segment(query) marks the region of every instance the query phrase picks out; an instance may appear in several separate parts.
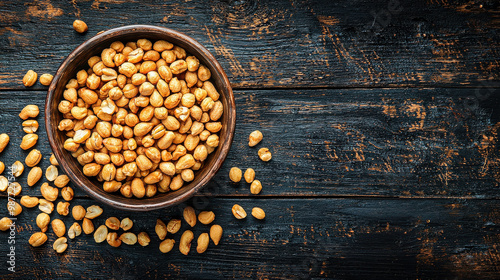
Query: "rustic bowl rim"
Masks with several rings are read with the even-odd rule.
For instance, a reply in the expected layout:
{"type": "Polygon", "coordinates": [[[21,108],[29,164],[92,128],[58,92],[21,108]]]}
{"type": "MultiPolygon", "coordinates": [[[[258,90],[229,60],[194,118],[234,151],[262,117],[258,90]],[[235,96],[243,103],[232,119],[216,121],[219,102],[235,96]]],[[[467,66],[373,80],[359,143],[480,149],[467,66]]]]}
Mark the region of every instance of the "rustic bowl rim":
{"type": "MultiPolygon", "coordinates": [[[[45,123],[48,139],[54,155],[59,163],[59,165],[70,178],[74,184],[82,189],[93,198],[99,201],[118,209],[134,211],[149,211],[172,206],[183,202],[192,197],[212,179],[221,167],[226,158],[233,140],[236,120],[236,110],[234,96],[229,80],[224,70],[212,54],[202,45],[194,39],[183,33],[169,28],[150,25],[128,25],[120,27],[109,29],[90,38],[78,46],[67,56],[58,69],[48,90],[45,106],[45,123]],[[189,190],[169,199],[152,203],[144,204],[130,204],[120,201],[112,194],[102,194],[94,190],[94,184],[88,186],[82,182],[70,167],[64,164],[65,160],[63,156],[63,152],[67,153],[56,141],[52,130],[52,126],[57,126],[54,119],[52,119],[50,105],[55,97],[55,92],[56,86],[65,70],[70,67],[74,58],[96,46],[102,41],[132,32],[149,32],[150,36],[155,33],[163,33],[166,38],[173,37],[194,48],[212,64],[213,69],[219,75],[222,82],[222,87],[218,89],[222,95],[227,95],[229,108],[225,109],[228,115],[226,139],[218,149],[222,149],[219,157],[217,157],[204,178],[189,190]]],[[[119,200],[139,200],[135,198],[121,199],[119,200]]]]}

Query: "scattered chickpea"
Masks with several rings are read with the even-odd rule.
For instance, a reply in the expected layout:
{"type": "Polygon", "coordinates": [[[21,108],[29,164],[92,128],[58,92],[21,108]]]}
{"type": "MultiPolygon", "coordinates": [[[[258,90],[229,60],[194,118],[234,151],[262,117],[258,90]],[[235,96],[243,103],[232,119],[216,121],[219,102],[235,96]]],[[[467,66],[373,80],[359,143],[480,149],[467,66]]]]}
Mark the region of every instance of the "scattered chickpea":
{"type": "Polygon", "coordinates": [[[253,131],[249,136],[249,141],[248,145],[251,147],[255,146],[262,141],[263,137],[263,135],[260,131],[256,130],[257,131],[253,131]]]}
{"type": "Polygon", "coordinates": [[[207,249],[209,244],[209,234],[207,233],[203,233],[198,237],[197,244],[197,252],[200,254],[204,253],[207,249]]]}
{"type": "Polygon", "coordinates": [[[254,181],[255,177],[255,173],[254,169],[250,168],[249,168],[245,171],[244,175],[245,181],[248,183],[252,183],[254,181]]]}
{"type": "Polygon", "coordinates": [[[2,133],[1,135],[0,133],[0,153],[5,149],[8,144],[10,140],[10,138],[6,133],[2,133]]]}
{"type": "Polygon", "coordinates": [[[42,74],[39,79],[40,83],[45,86],[49,86],[51,83],[53,79],[53,75],[49,74],[42,74]]]}
{"type": "Polygon", "coordinates": [[[229,176],[230,180],[235,183],[237,183],[241,181],[242,175],[242,170],[237,167],[233,167],[230,169],[229,176]]]}
{"type": "Polygon", "coordinates": [[[28,119],[29,118],[35,118],[37,117],[39,113],[39,109],[37,105],[26,105],[21,111],[19,115],[20,118],[24,120],[28,119]]]}
{"type": "Polygon", "coordinates": [[[134,233],[128,232],[124,232],[119,238],[122,242],[128,245],[134,245],[138,241],[137,237],[134,233]]]}
{"type": "Polygon", "coordinates": [[[265,218],[265,214],[264,210],[260,209],[262,208],[254,207],[252,210],[252,216],[253,216],[258,219],[261,220],[265,218]]]}
{"type": "Polygon", "coordinates": [[[216,224],[214,225],[212,225],[210,229],[210,237],[215,245],[218,245],[221,239],[223,232],[223,230],[221,226],[216,224]]]}
{"type": "Polygon", "coordinates": [[[159,249],[162,253],[166,253],[170,252],[173,248],[175,243],[175,240],[171,239],[165,239],[167,240],[163,240],[160,244],[159,249]]]}
{"type": "Polygon", "coordinates": [[[126,231],[130,230],[133,226],[133,221],[129,218],[125,218],[121,221],[120,225],[120,229],[121,228],[125,231],[126,231]]]}
{"type": "Polygon", "coordinates": [[[62,253],[66,250],[68,246],[67,242],[67,238],[65,237],[59,237],[53,244],[53,249],[58,253],[62,253]]]}
{"type": "Polygon", "coordinates": [[[4,218],[0,219],[0,230],[3,231],[7,231],[10,227],[12,224],[12,220],[6,217],[2,217],[4,218]]]}
{"type": "Polygon", "coordinates": [[[24,86],[29,87],[33,86],[36,83],[38,75],[35,71],[29,69],[23,78],[23,82],[24,86]]]}
{"type": "Polygon", "coordinates": [[[38,247],[44,244],[47,240],[48,239],[46,234],[41,232],[35,232],[29,239],[29,244],[34,247],[38,247]]]}
{"type": "Polygon", "coordinates": [[[51,154],[49,161],[50,161],[51,165],[57,166],[59,165],[56,158],[55,158],[54,154],[51,154]]]}
{"type": "Polygon", "coordinates": [[[36,222],[37,226],[44,232],[46,231],[50,222],[50,216],[46,213],[41,212],[38,216],[37,215],[36,222]]]}
{"type": "Polygon", "coordinates": [[[247,214],[246,212],[240,205],[236,204],[232,207],[232,212],[234,216],[238,219],[242,219],[246,218],[247,214]]]}
{"type": "Polygon", "coordinates": [[[186,230],[182,235],[179,244],[179,248],[180,252],[184,255],[188,255],[191,247],[191,242],[194,238],[194,235],[192,231],[190,230],[186,230]]]}
{"type": "Polygon", "coordinates": [[[29,133],[34,133],[38,130],[39,126],[38,122],[35,120],[27,120],[22,123],[23,129],[24,132],[29,133]]]}
{"type": "Polygon", "coordinates": [[[215,215],[213,211],[201,211],[198,216],[198,220],[203,224],[207,225],[213,222],[215,218],[215,215]]]}
{"type": "Polygon", "coordinates": [[[86,212],[85,208],[84,207],[80,205],[77,205],[72,208],[72,214],[74,219],[77,220],[81,220],[85,218],[86,212]]]}
{"type": "Polygon", "coordinates": [[[88,29],[88,28],[87,24],[83,21],[79,20],[75,20],[73,23],[73,27],[75,31],[79,33],[83,33],[87,31],[88,29]]]}
{"type": "Polygon", "coordinates": [[[194,227],[196,224],[196,216],[194,208],[193,208],[190,206],[189,206],[184,209],[183,214],[185,221],[192,227],[194,227]]]}
{"type": "Polygon", "coordinates": [[[272,155],[268,148],[260,148],[258,152],[259,157],[261,160],[266,162],[271,160],[272,156],[272,155]]]}
{"type": "Polygon", "coordinates": [[[250,192],[253,194],[258,194],[260,193],[262,189],[262,185],[260,181],[258,180],[254,180],[251,184],[250,188],[250,192]]]}
{"type": "Polygon", "coordinates": [[[151,240],[149,236],[146,232],[142,232],[137,235],[138,242],[139,244],[144,247],[149,245],[149,244],[151,240]]]}

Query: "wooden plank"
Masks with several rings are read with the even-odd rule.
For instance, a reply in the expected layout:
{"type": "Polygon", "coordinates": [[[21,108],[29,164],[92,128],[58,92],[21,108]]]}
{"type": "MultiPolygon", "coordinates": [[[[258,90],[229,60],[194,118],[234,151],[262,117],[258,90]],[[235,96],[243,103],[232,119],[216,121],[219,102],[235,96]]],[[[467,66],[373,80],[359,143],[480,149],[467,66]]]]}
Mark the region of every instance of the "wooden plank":
{"type": "MultiPolygon", "coordinates": [[[[226,70],[234,87],[239,88],[274,87],[291,87],[448,86],[489,86],[500,78],[499,72],[498,7],[491,2],[473,3],[469,1],[422,1],[400,0],[374,1],[366,0],[346,1],[224,1],[214,2],[200,1],[179,1],[160,4],[154,1],[112,1],[90,0],[60,1],[41,0],[37,1],[3,1],[0,6],[0,43],[2,47],[0,89],[23,89],[21,79],[28,69],[54,73],[61,62],[76,46],[100,31],[128,24],[149,24],[169,27],[186,33],[200,42],[213,52],[226,70]],[[72,23],[78,17],[89,24],[89,32],[83,36],[72,31],[72,23]]],[[[42,89],[38,84],[34,89],[42,89]]]]}
{"type": "MultiPolygon", "coordinates": [[[[34,220],[39,210],[24,211],[19,217],[15,238],[16,272],[7,275],[6,264],[8,246],[0,246],[1,279],[66,279],[70,278],[89,279],[165,279],[169,278],[184,279],[309,279],[313,277],[332,279],[425,279],[497,279],[500,274],[498,245],[500,241],[499,229],[500,215],[498,200],[364,199],[211,199],[201,209],[215,211],[216,217],[215,222],[223,226],[224,230],[222,241],[217,247],[212,244],[204,255],[195,253],[196,241],[192,245],[192,251],[189,256],[180,255],[177,246],[181,233],[173,234],[176,244],[173,251],[163,256],[158,250],[159,240],[154,231],[154,225],[157,218],[167,221],[172,218],[181,218],[181,212],[177,207],[146,213],[134,213],[119,211],[105,207],[103,215],[94,220],[95,227],[102,225],[107,217],[114,216],[121,218],[130,217],[134,222],[133,232],[147,231],[152,241],[148,247],[122,245],[118,248],[112,248],[107,243],[96,244],[92,236],[81,236],[69,241],[69,247],[65,253],[58,255],[51,248],[56,236],[49,230],[49,241],[37,249],[26,245],[29,236],[37,230],[34,220]],[[263,207],[268,215],[262,222],[249,216],[244,220],[236,220],[229,211],[234,203],[238,203],[249,212],[253,206],[263,207]]],[[[196,225],[193,230],[195,237],[209,230],[208,226],[196,225]]],[[[86,207],[95,202],[88,200],[78,200],[71,205],[81,204],[86,207]]],[[[62,217],[68,228],[73,222],[72,218],[62,217]]],[[[3,245],[10,233],[0,232],[3,245]]],[[[189,228],[184,222],[181,232],[189,228]]],[[[51,218],[60,218],[56,212],[51,218]]]]}
{"type": "MultiPolygon", "coordinates": [[[[204,191],[208,196],[249,195],[249,188],[247,183],[230,184],[227,175],[231,167],[254,168],[264,187],[262,195],[295,196],[301,195],[318,196],[451,197],[499,198],[500,165],[498,145],[499,116],[497,94],[487,88],[476,92],[466,89],[402,89],[326,90],[278,90],[236,91],[237,123],[235,138],[231,151],[221,170],[204,191]],[[257,128],[263,132],[265,140],[254,149],[247,146],[249,133],[257,128]],[[257,150],[262,147],[269,147],[273,153],[273,159],[266,164],[257,158],[257,150]]],[[[0,132],[8,133],[12,140],[0,158],[7,166],[18,160],[23,160],[28,153],[18,148],[24,133],[21,128],[22,121],[17,115],[26,104],[33,103],[43,107],[44,92],[9,91],[0,93],[0,132]]],[[[38,118],[41,126],[39,132],[40,139],[36,147],[45,156],[40,165],[44,170],[49,164],[50,150],[41,114],[38,118]]],[[[27,170],[18,181],[26,183],[27,170]]]]}

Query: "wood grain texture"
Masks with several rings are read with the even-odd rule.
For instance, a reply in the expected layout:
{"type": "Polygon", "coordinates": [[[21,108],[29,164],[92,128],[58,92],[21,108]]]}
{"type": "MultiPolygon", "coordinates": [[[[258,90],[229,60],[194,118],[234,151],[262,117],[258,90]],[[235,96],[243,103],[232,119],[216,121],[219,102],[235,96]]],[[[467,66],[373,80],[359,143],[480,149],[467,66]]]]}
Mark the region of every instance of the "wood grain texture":
{"type": "Polygon", "coordinates": [[[255,0],[233,1],[174,1],[162,4],[155,1],[109,1],[93,0],[57,1],[42,0],[38,1],[3,1],[0,7],[0,43],[2,47],[0,89],[23,89],[21,79],[27,70],[32,68],[40,73],[54,73],[61,62],[76,46],[100,31],[129,24],[151,24],[172,28],[192,36],[214,53],[226,71],[235,88],[285,87],[450,86],[485,86],[498,85],[499,75],[498,5],[497,1],[422,1],[400,0],[374,1],[366,0],[344,1],[259,1],[255,0]],[[77,18],[87,21],[90,30],[82,36],[72,30],[72,21],[77,18]]]}
{"type": "MultiPolygon", "coordinates": [[[[119,248],[112,248],[105,242],[97,245],[92,236],[83,235],[69,242],[69,248],[64,254],[57,255],[51,247],[56,236],[49,230],[49,241],[41,247],[35,248],[26,245],[26,240],[37,230],[34,221],[38,210],[25,211],[19,217],[19,225],[16,236],[16,274],[6,275],[6,269],[0,270],[1,279],[75,279],[226,279],[230,278],[247,279],[362,279],[497,279],[500,272],[498,244],[500,240],[499,234],[500,212],[497,201],[478,200],[466,201],[462,200],[378,199],[247,199],[209,199],[206,204],[198,205],[200,209],[213,210],[216,215],[215,222],[223,226],[224,232],[221,243],[216,247],[211,243],[206,253],[202,255],[195,253],[196,241],[192,244],[190,256],[181,255],[177,246],[181,233],[173,234],[176,244],[173,251],[163,256],[158,250],[159,240],[154,231],[154,225],[157,218],[167,221],[171,218],[181,218],[181,212],[177,207],[146,213],[129,213],[104,207],[104,214],[93,221],[95,227],[104,223],[107,217],[114,216],[121,218],[130,217],[135,223],[130,232],[147,231],[152,241],[148,247],[123,245],[119,248]],[[255,206],[263,207],[268,215],[262,222],[249,216],[244,220],[236,220],[231,214],[230,209],[234,203],[238,203],[248,211],[255,206]]],[[[193,230],[196,239],[201,232],[208,232],[209,226],[196,225],[193,230]]],[[[0,260],[6,260],[7,246],[0,246],[0,260]]],[[[90,200],[77,200],[86,207],[96,202],[90,200]]],[[[72,218],[62,217],[68,228],[73,222],[72,218]]],[[[8,233],[0,232],[2,243],[8,238],[8,233]]],[[[183,221],[182,231],[191,228],[183,221]]],[[[56,212],[51,218],[59,218],[56,212]]]]}
{"type": "MultiPolygon", "coordinates": [[[[231,167],[254,168],[264,187],[261,195],[280,196],[358,196],[415,197],[499,198],[498,188],[500,180],[500,155],[498,151],[498,137],[500,117],[498,94],[488,89],[473,91],[469,89],[389,89],[325,90],[271,90],[235,91],[238,119],[233,146],[221,170],[202,192],[210,196],[250,196],[248,183],[230,184],[227,176],[231,167]],[[248,135],[257,128],[263,132],[264,140],[255,148],[248,148],[248,135]],[[262,147],[270,147],[274,158],[266,164],[258,159],[257,150],[262,147]]],[[[11,142],[0,158],[7,165],[25,157],[28,152],[20,150],[19,145],[24,134],[18,114],[25,105],[31,103],[43,106],[45,92],[10,91],[0,93],[0,131],[8,133],[11,137],[11,142]]],[[[50,148],[44,126],[40,123],[40,139],[36,147],[45,155],[41,165],[44,170],[49,164],[50,148]]],[[[26,182],[27,170],[19,180],[26,182]]],[[[37,119],[43,121],[43,113],[37,119]]]]}
{"type": "MultiPolygon", "coordinates": [[[[167,256],[160,253],[154,227],[156,219],[180,218],[182,206],[145,213],[124,212],[102,205],[105,213],[94,221],[97,228],[110,216],[133,218],[135,224],[131,232],[147,231],[153,240],[148,247],[122,245],[119,249],[95,243],[93,237],[84,235],[69,241],[69,249],[59,256],[51,248],[56,236],[49,230],[49,242],[38,249],[27,245],[28,236],[38,230],[35,224],[38,209],[24,209],[16,224],[16,274],[7,274],[8,232],[0,232],[0,279],[425,279],[500,279],[499,229],[500,130],[499,9],[498,1],[424,1],[396,0],[308,1],[303,0],[173,1],[75,0],[71,1],[38,0],[24,1],[0,1],[0,133],[8,133],[12,139],[0,158],[8,166],[28,155],[18,147],[24,134],[18,114],[27,103],[43,107],[46,89],[38,83],[33,88],[24,88],[20,80],[29,68],[41,73],[54,73],[65,57],[78,45],[102,30],[129,24],[150,24],[172,28],[192,36],[212,52],[226,71],[235,90],[237,121],[234,144],[221,170],[203,191],[187,203],[199,210],[214,210],[217,224],[224,226],[224,235],[220,246],[211,245],[205,254],[197,255],[193,242],[191,256],[180,255],[177,245],[167,256]],[[250,195],[247,183],[230,184],[227,175],[232,166],[255,169],[264,187],[261,196],[250,195]],[[250,213],[252,207],[263,207],[267,216],[263,222],[249,216],[240,222],[229,211],[236,202],[250,213]],[[264,132],[264,141],[253,149],[247,146],[247,135],[256,128],[264,132]],[[82,35],[72,31],[72,21],[77,18],[88,22],[89,31],[82,35]],[[273,153],[273,160],[263,164],[256,155],[259,147],[269,147],[273,153]]],[[[49,165],[50,151],[41,113],[38,148],[43,153],[42,170],[49,165]]],[[[41,197],[39,187],[42,181],[33,187],[26,186],[27,169],[18,180],[23,186],[22,194],[41,197]]],[[[72,206],[99,204],[76,187],[72,206]]],[[[68,228],[74,219],[53,213],[50,218],[62,218],[68,228]]],[[[195,236],[208,231],[208,225],[194,228],[195,236]]],[[[0,206],[7,202],[6,194],[0,194],[0,206]]],[[[8,215],[4,206],[0,210],[0,217],[8,215]]],[[[179,243],[179,233],[172,237],[179,243]]]]}

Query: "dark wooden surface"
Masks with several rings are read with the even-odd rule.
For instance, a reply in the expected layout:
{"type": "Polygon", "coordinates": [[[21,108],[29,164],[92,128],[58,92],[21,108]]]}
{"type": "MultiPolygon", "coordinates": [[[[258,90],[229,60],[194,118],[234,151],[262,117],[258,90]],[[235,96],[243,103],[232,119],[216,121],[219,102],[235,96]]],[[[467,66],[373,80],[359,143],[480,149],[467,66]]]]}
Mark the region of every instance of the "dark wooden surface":
{"type": "MultiPolygon", "coordinates": [[[[192,36],[212,51],[227,72],[235,92],[238,113],[235,140],[227,160],[218,174],[203,191],[187,203],[199,209],[214,210],[217,222],[225,229],[220,246],[211,246],[204,255],[182,256],[177,249],[166,255],[160,254],[154,228],[155,220],[181,216],[180,207],[144,213],[123,212],[103,206],[104,214],[94,223],[100,226],[108,216],[129,217],[135,221],[134,232],[147,231],[152,238],[151,246],[111,248],[108,244],[95,244],[92,236],[82,236],[70,242],[67,252],[58,256],[50,247],[56,236],[50,231],[48,244],[35,249],[27,245],[27,239],[37,229],[34,221],[39,210],[25,208],[18,221],[16,252],[16,274],[6,274],[7,233],[0,232],[0,277],[7,279],[104,279],[143,279],[150,278],[213,279],[236,278],[273,279],[500,279],[500,157],[498,133],[500,128],[499,5],[496,1],[215,1],[196,1],[160,3],[149,1],[44,1],[2,1],[0,5],[0,131],[10,134],[11,142],[0,158],[7,166],[28,154],[19,148],[23,133],[17,115],[27,103],[43,106],[46,88],[38,84],[28,90],[22,86],[21,79],[27,69],[53,73],[67,54],[79,44],[101,30],[128,24],[150,24],[170,27],[192,36]],[[253,167],[264,186],[261,196],[250,195],[247,184],[231,185],[226,175],[232,166],[253,167]],[[263,145],[273,151],[273,161],[264,164],[247,144],[248,134],[256,128],[264,133],[263,145]],[[262,207],[268,215],[263,222],[250,217],[239,222],[229,212],[235,202],[249,211],[254,206],[262,207]],[[83,35],[73,32],[71,24],[76,17],[88,22],[89,32],[83,35]]],[[[41,114],[38,118],[41,125],[37,147],[44,155],[40,167],[47,168],[50,154],[41,114]]],[[[74,205],[88,206],[96,202],[76,188],[74,205]]],[[[40,196],[39,185],[26,187],[26,172],[19,180],[24,186],[22,194],[40,196]]],[[[195,236],[209,228],[195,227],[195,236]]],[[[73,218],[63,217],[68,227],[73,218]]],[[[0,216],[8,215],[4,206],[0,216]]]]}

